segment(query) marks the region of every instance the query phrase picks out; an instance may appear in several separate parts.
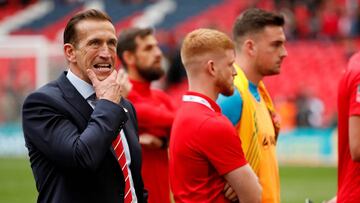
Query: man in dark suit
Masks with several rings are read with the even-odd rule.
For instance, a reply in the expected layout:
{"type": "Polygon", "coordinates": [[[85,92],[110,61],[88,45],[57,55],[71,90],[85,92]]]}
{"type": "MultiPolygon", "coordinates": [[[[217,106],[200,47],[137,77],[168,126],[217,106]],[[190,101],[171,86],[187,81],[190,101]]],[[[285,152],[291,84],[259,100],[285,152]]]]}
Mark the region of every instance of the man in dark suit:
{"type": "Polygon", "coordinates": [[[114,27],[109,16],[97,10],[89,10],[80,13],[71,18],[64,31],[64,53],[69,65],[69,70],[64,72],[58,79],[46,85],[28,96],[23,106],[23,130],[37,189],[39,193],[38,202],[140,202],[147,202],[147,195],[144,190],[141,175],[141,148],[138,142],[136,116],[132,104],[122,97],[127,78],[123,71],[117,72],[114,68],[117,41],[114,27]],[[120,147],[121,153],[117,152],[120,147]],[[120,163],[122,159],[125,163],[120,163]]]}

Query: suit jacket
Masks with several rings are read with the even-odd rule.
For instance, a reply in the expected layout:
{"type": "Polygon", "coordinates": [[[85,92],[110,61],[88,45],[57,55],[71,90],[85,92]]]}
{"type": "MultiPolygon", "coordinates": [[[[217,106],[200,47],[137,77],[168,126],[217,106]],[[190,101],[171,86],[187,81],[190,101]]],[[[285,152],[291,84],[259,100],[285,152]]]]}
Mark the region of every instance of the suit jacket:
{"type": "Polygon", "coordinates": [[[118,163],[111,145],[121,129],[123,129],[130,149],[131,161],[130,167],[138,202],[147,202],[147,194],[144,188],[141,173],[141,148],[138,140],[136,116],[135,111],[131,103],[122,98],[120,105],[107,100],[99,100],[94,110],[74,87],[66,77],[66,71],[58,79],[46,85],[28,96],[23,104],[23,128],[26,146],[28,148],[31,165],[39,194],[38,202],[114,202],[118,203],[123,202],[125,183],[122,171],[118,163]],[[127,113],[123,108],[128,109],[127,113]]]}

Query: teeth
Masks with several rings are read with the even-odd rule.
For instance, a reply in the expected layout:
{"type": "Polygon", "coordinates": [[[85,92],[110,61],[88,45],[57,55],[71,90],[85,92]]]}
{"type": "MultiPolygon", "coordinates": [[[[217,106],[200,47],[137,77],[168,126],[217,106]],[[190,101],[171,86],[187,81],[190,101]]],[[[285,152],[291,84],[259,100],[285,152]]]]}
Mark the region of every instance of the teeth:
{"type": "Polygon", "coordinates": [[[96,64],[95,67],[98,68],[109,68],[112,66],[109,64],[96,64]]]}

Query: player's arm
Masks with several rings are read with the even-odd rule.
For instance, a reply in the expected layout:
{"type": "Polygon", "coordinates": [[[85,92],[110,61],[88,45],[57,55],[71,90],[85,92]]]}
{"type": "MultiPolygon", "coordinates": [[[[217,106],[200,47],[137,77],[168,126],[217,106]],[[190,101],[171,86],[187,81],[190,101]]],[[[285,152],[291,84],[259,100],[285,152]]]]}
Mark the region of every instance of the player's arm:
{"type": "Polygon", "coordinates": [[[349,88],[350,95],[349,108],[349,124],[348,128],[349,132],[349,147],[352,160],[355,161],[359,162],[360,160],[360,103],[358,99],[359,95],[360,81],[360,75],[356,75],[353,82],[351,82],[348,88],[349,88]]]}
{"type": "MultiPolygon", "coordinates": [[[[256,176],[247,162],[242,150],[241,142],[236,133],[235,129],[229,121],[223,117],[218,117],[209,119],[203,124],[200,130],[203,130],[208,133],[202,134],[195,139],[199,139],[199,148],[203,154],[207,157],[212,165],[213,165],[220,175],[224,177],[236,194],[241,203],[254,202],[261,202],[261,187],[256,176]]],[[[233,199],[227,196],[225,191],[225,197],[233,201],[233,199]]]]}
{"type": "Polygon", "coordinates": [[[142,124],[147,125],[151,125],[152,127],[156,127],[169,128],[172,124],[175,114],[173,111],[170,111],[164,108],[161,108],[161,106],[155,106],[151,104],[144,102],[135,101],[133,97],[132,99],[130,94],[129,99],[131,101],[132,101],[135,107],[137,113],[139,126],[141,127],[142,124]]]}
{"type": "Polygon", "coordinates": [[[224,177],[228,182],[237,195],[238,198],[241,203],[252,203],[261,202],[261,197],[262,189],[258,181],[257,177],[249,165],[250,164],[247,164],[234,170],[224,175],[224,177]]]}
{"type": "Polygon", "coordinates": [[[349,141],[350,153],[353,161],[355,161],[359,162],[360,160],[360,116],[356,115],[352,115],[354,116],[350,116],[349,121],[349,141]]]}

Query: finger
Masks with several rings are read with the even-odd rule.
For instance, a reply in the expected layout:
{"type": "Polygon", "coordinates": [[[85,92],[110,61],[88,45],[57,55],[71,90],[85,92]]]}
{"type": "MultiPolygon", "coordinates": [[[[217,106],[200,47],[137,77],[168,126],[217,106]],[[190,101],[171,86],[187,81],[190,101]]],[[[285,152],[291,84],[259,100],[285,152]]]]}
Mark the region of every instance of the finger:
{"type": "Polygon", "coordinates": [[[156,139],[154,144],[156,145],[156,148],[161,148],[163,145],[163,141],[160,139],[158,138],[156,139]]]}
{"type": "Polygon", "coordinates": [[[93,86],[96,86],[99,82],[99,80],[98,80],[96,75],[94,71],[90,69],[85,70],[87,71],[87,74],[93,86]]]}
{"type": "Polygon", "coordinates": [[[114,69],[111,73],[107,79],[112,80],[116,80],[116,79],[118,72],[114,69]]]}
{"type": "Polygon", "coordinates": [[[231,194],[229,199],[233,202],[237,201],[238,199],[238,198],[235,192],[231,194]]]}
{"type": "Polygon", "coordinates": [[[120,68],[118,71],[118,73],[125,74],[126,72],[124,68],[120,68]]]}
{"type": "Polygon", "coordinates": [[[223,191],[226,192],[230,186],[227,182],[224,187],[223,191]]]}
{"type": "Polygon", "coordinates": [[[225,194],[225,198],[226,196],[229,200],[230,198],[230,197],[233,192],[232,188],[230,187],[226,190],[225,194]]]}
{"type": "Polygon", "coordinates": [[[118,84],[122,84],[124,80],[124,77],[126,74],[124,69],[119,69],[119,71],[118,71],[116,80],[118,84]]]}
{"type": "Polygon", "coordinates": [[[128,85],[126,84],[130,83],[128,76],[129,75],[125,72],[124,71],[122,82],[123,80],[124,84],[128,85]]]}
{"type": "Polygon", "coordinates": [[[139,139],[139,143],[143,145],[149,145],[150,141],[149,143],[149,140],[147,136],[140,136],[139,139]]]}
{"type": "Polygon", "coordinates": [[[126,83],[126,89],[129,91],[132,89],[133,85],[134,84],[130,83],[130,81],[126,83]]]}

